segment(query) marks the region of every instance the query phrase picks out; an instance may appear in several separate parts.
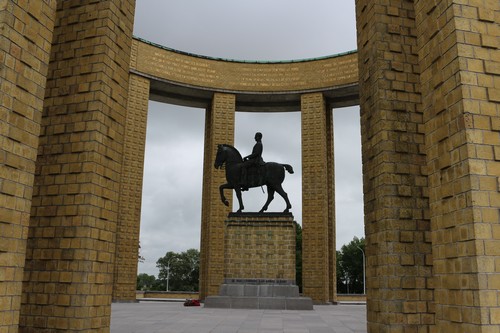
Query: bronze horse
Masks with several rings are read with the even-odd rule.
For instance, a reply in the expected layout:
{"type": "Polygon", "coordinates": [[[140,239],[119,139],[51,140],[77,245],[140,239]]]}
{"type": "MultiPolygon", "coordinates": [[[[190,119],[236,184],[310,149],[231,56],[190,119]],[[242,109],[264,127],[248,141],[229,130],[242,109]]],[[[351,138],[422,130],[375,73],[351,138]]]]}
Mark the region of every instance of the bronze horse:
{"type": "MultiPolygon", "coordinates": [[[[290,165],[272,162],[268,162],[261,166],[260,176],[251,178],[246,181],[242,180],[242,174],[243,160],[241,155],[235,147],[225,144],[219,144],[214,165],[216,169],[221,168],[225,164],[226,177],[227,183],[220,186],[220,194],[222,202],[228,207],[229,203],[225,197],[223,191],[225,189],[231,189],[235,191],[239,204],[239,208],[236,212],[241,212],[244,208],[241,195],[242,189],[244,189],[266,185],[267,186],[268,196],[266,203],[259,212],[263,212],[267,210],[270,203],[274,198],[275,191],[282,196],[286,203],[286,209],[283,211],[288,213],[291,207],[287,194],[283,189],[281,185],[285,177],[285,168],[289,173],[293,174],[293,169],[290,165]]],[[[252,173],[255,175],[256,171],[252,173]]]]}

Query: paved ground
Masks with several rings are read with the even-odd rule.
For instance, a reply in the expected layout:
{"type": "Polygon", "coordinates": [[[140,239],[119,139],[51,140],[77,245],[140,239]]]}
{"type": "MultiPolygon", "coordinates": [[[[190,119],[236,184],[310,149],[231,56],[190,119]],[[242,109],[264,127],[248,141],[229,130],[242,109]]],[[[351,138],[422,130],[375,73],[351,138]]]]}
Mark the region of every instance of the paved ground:
{"type": "Polygon", "coordinates": [[[314,306],[314,311],[300,311],[221,309],[216,309],[200,307],[184,307],[182,302],[142,302],[133,304],[127,303],[116,303],[112,305],[111,333],[232,333],[350,333],[366,333],[366,307],[361,305],[314,306]]]}

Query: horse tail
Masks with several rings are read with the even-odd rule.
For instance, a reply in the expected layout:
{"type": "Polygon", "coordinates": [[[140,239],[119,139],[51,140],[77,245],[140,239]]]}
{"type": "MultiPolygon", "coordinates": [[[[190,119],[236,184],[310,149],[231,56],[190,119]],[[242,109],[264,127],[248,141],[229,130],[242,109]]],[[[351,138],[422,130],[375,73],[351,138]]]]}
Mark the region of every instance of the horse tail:
{"type": "Polygon", "coordinates": [[[287,164],[282,164],[282,165],[286,170],[287,171],[291,174],[295,173],[294,172],[294,171],[291,165],[287,164]]]}

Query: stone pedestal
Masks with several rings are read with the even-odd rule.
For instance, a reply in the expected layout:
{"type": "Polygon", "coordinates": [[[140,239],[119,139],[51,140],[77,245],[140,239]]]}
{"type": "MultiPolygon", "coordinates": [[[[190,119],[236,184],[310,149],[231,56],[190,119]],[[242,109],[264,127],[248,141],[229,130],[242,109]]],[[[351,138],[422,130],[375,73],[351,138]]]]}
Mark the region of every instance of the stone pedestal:
{"type": "Polygon", "coordinates": [[[219,296],[208,296],[205,301],[205,307],[224,308],[284,309],[295,310],[312,310],[312,299],[299,296],[299,290],[295,283],[295,248],[296,236],[293,215],[289,213],[230,213],[225,223],[224,252],[224,282],[220,288],[219,296]]]}
{"type": "Polygon", "coordinates": [[[266,279],[295,281],[295,246],[296,240],[294,220],[292,213],[230,213],[225,223],[224,252],[224,279],[266,279]]]}

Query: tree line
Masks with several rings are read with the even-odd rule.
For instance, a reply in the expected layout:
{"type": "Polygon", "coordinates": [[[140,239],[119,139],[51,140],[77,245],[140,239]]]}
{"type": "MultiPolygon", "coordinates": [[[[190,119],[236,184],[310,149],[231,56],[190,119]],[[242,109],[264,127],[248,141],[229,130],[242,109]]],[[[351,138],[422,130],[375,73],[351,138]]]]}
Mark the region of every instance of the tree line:
{"type": "Polygon", "coordinates": [[[342,246],[340,251],[336,251],[337,294],[364,294],[364,269],[363,269],[365,250],[365,242],[364,238],[359,239],[355,236],[350,243],[342,246]]]}
{"type": "Polygon", "coordinates": [[[186,291],[195,292],[199,291],[199,261],[200,255],[199,250],[195,249],[187,249],[189,250],[179,253],[168,251],[165,256],[158,259],[156,265],[159,270],[158,279],[154,275],[150,275],[143,273],[137,275],[137,290],[170,291],[186,291]]]}
{"type": "MultiPolygon", "coordinates": [[[[199,291],[199,266],[200,254],[198,249],[189,249],[185,251],[178,253],[170,251],[156,261],[156,265],[159,270],[158,279],[153,275],[142,273],[138,274],[137,279],[137,290],[166,291],[184,291],[195,292],[199,291]]],[[[336,265],[337,269],[337,293],[344,294],[362,294],[364,290],[363,267],[363,259],[365,243],[363,238],[359,239],[356,236],[350,243],[343,245],[340,251],[336,251],[337,259],[336,265]]],[[[296,223],[296,283],[299,287],[300,292],[302,289],[302,229],[300,225],[296,223]]]]}

